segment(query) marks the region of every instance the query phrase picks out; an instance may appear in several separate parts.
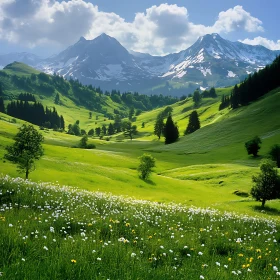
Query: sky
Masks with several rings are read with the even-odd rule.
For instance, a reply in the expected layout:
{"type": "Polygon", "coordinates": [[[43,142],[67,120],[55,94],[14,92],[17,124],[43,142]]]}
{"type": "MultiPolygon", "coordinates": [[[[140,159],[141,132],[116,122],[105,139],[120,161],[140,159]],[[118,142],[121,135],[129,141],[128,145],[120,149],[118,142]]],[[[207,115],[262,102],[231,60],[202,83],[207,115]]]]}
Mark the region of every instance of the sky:
{"type": "Polygon", "coordinates": [[[219,33],[223,38],[233,41],[240,41],[244,43],[255,45],[259,44],[273,50],[280,49],[280,35],[278,31],[280,24],[280,0],[180,0],[174,1],[146,0],[17,0],[0,0],[0,54],[25,51],[45,57],[58,53],[78,41],[81,36],[89,40],[93,39],[103,33],[107,34],[115,38],[127,49],[157,55],[161,55],[178,52],[189,47],[201,36],[212,33],[219,33]]]}

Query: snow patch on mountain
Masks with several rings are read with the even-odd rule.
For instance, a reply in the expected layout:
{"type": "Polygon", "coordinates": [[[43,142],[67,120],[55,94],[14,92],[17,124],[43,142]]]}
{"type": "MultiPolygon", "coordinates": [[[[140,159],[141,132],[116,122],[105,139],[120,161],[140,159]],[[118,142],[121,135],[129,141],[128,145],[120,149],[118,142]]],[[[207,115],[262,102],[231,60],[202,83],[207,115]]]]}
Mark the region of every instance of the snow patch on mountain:
{"type": "Polygon", "coordinates": [[[212,75],[211,69],[209,68],[205,68],[201,66],[196,68],[199,70],[206,78],[207,74],[212,75]]]}
{"type": "Polygon", "coordinates": [[[228,70],[228,73],[227,77],[232,78],[236,77],[236,74],[231,71],[228,70]]]}

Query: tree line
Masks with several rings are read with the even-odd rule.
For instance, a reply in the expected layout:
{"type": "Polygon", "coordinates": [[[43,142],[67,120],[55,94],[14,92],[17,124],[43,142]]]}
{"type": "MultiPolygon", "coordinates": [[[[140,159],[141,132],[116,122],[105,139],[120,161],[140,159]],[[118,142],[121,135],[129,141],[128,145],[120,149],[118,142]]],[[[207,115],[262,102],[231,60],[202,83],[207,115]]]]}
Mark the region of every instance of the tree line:
{"type": "Polygon", "coordinates": [[[220,106],[220,110],[230,106],[230,107],[234,109],[248,104],[251,102],[256,100],[270,91],[280,86],[280,81],[279,77],[280,71],[280,56],[277,56],[275,60],[269,65],[268,65],[263,69],[251,75],[251,74],[239,85],[235,85],[232,91],[230,96],[222,96],[222,98],[220,106]]]}
{"type": "MultiPolygon", "coordinates": [[[[38,102],[30,103],[27,101],[21,101],[12,101],[8,103],[6,113],[11,116],[17,118],[27,121],[36,125],[48,128],[56,129],[60,129],[65,130],[65,124],[63,116],[59,116],[55,108],[49,109],[48,107],[44,108],[42,104],[38,102]]],[[[1,107],[1,100],[0,102],[0,109],[1,107]]]]}

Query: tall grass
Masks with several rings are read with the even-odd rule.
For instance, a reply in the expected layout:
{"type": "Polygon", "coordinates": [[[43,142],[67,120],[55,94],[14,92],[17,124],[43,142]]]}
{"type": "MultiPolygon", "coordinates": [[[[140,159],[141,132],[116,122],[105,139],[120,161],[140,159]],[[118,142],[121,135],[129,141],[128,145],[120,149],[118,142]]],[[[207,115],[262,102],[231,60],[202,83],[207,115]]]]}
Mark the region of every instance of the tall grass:
{"type": "Polygon", "coordinates": [[[99,192],[88,192],[69,187],[45,183],[36,183],[3,175],[0,179],[0,274],[2,279],[201,279],[277,279],[280,273],[279,252],[280,233],[278,224],[271,220],[236,215],[232,213],[220,213],[216,210],[188,207],[177,204],[161,204],[110,195],[99,192]]]}

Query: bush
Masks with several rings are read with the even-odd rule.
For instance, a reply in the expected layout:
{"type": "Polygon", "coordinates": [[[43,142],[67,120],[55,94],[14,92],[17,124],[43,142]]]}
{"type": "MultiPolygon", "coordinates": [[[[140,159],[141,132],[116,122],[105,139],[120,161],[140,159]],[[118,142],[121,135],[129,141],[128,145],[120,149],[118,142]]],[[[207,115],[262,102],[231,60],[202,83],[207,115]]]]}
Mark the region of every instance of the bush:
{"type": "Polygon", "coordinates": [[[86,149],[95,149],[96,147],[96,145],[91,143],[92,144],[87,144],[86,149]]]}
{"type": "Polygon", "coordinates": [[[260,148],[260,144],[262,143],[261,139],[257,136],[255,137],[251,140],[245,143],[245,145],[248,155],[252,154],[255,158],[256,157],[260,148]]]}

